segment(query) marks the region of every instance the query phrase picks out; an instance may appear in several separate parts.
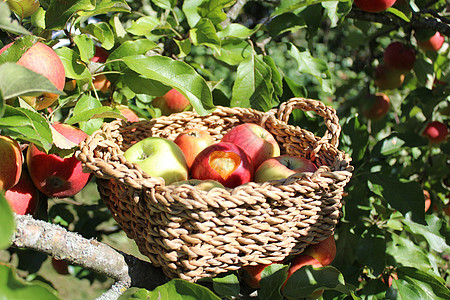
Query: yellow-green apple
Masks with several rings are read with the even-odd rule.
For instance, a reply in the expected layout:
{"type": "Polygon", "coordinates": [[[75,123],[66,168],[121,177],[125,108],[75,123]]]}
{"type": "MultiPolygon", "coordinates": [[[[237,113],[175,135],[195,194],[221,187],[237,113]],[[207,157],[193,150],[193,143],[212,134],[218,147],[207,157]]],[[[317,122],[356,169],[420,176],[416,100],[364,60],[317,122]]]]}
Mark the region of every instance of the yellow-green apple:
{"type": "Polygon", "coordinates": [[[390,101],[389,97],[385,94],[380,92],[378,92],[373,95],[371,95],[369,100],[373,102],[373,104],[371,104],[369,108],[363,110],[363,115],[370,119],[377,120],[381,119],[382,118],[386,115],[389,110],[390,106],[390,101]]]}
{"type": "Polygon", "coordinates": [[[160,109],[161,115],[166,116],[171,115],[169,114],[176,113],[186,111],[191,109],[192,107],[188,99],[181,93],[175,89],[172,89],[164,95],[154,98],[152,102],[153,107],[160,109]]]}
{"type": "MultiPolygon", "coordinates": [[[[81,162],[73,155],[66,157],[61,157],[56,154],[48,154],[38,149],[34,144],[31,144],[27,150],[27,164],[30,175],[34,184],[41,192],[50,197],[70,197],[81,191],[91,178],[92,174],[83,172],[81,162]]],[[[86,138],[87,134],[81,130],[73,126],[61,123],[55,123],[51,126],[63,136],[73,143],[78,144],[86,138]]]]}
{"type": "Polygon", "coordinates": [[[39,1],[37,0],[6,0],[9,7],[9,8],[21,18],[25,18],[30,16],[34,14],[38,9],[40,5],[39,1]]]}
{"type": "Polygon", "coordinates": [[[414,65],[416,58],[416,54],[414,49],[400,42],[396,41],[391,43],[386,47],[383,58],[384,59],[384,63],[388,68],[397,70],[404,73],[411,71],[414,65]]]}
{"type": "Polygon", "coordinates": [[[433,121],[426,126],[422,133],[422,136],[426,137],[429,141],[431,143],[440,143],[444,142],[447,138],[448,134],[448,129],[447,125],[438,121],[433,121]]]}
{"type": "Polygon", "coordinates": [[[226,187],[233,188],[248,182],[252,180],[253,174],[253,166],[249,157],[245,151],[240,147],[232,143],[224,142],[218,142],[207,147],[198,154],[191,167],[191,178],[204,180],[209,179],[216,180],[226,187]]]}
{"type": "Polygon", "coordinates": [[[380,12],[385,10],[392,6],[396,1],[397,0],[354,0],[354,4],[359,8],[364,11],[369,12],[380,12]]]}
{"type": "Polygon", "coordinates": [[[207,130],[195,128],[185,130],[178,135],[173,141],[178,145],[185,155],[188,166],[190,168],[196,156],[204,149],[210,145],[214,143],[214,139],[207,130]]]}
{"type": "Polygon", "coordinates": [[[123,105],[119,105],[115,107],[118,108],[122,115],[126,118],[128,122],[136,122],[140,120],[136,113],[128,107],[123,105]]]}
{"type": "Polygon", "coordinates": [[[254,176],[254,181],[258,183],[274,180],[278,180],[286,178],[296,173],[305,172],[314,172],[317,168],[312,161],[304,158],[290,155],[282,155],[276,157],[270,158],[264,161],[256,170],[254,176]]]}
{"type": "Polygon", "coordinates": [[[188,180],[178,181],[173,183],[174,185],[179,186],[185,184],[192,186],[194,186],[199,189],[203,191],[208,191],[214,188],[225,188],[222,184],[215,180],[204,180],[194,179],[190,179],[188,180]]]}
{"type": "MultiPolygon", "coordinates": [[[[282,284],[281,291],[283,292],[288,281],[295,272],[305,266],[311,265],[314,268],[318,268],[322,267],[322,264],[317,260],[311,256],[301,254],[294,257],[291,262],[288,271],[287,278],[283,285],[282,284]]],[[[306,298],[308,299],[317,299],[323,294],[323,290],[318,290],[313,293],[306,298]]],[[[293,299],[288,297],[287,297],[289,299],[293,299]]]]}
{"type": "Polygon", "coordinates": [[[271,264],[257,264],[259,265],[249,266],[243,266],[240,270],[240,275],[242,280],[249,286],[256,289],[260,288],[260,286],[261,274],[264,269],[265,268],[271,264]]]}
{"type": "MultiPolygon", "coordinates": [[[[17,64],[27,68],[44,76],[52,82],[54,86],[60,90],[63,90],[65,85],[65,71],[61,60],[54,50],[50,47],[40,42],[37,42],[25,52],[17,62],[17,64]]],[[[40,110],[46,108],[54,103],[58,99],[59,95],[45,92],[37,95],[25,96],[20,97],[37,110],[40,110]]],[[[11,46],[14,43],[11,43],[0,49],[0,54],[11,46]]]]}
{"type": "Polygon", "coordinates": [[[443,37],[440,33],[441,32],[435,32],[432,36],[426,39],[419,39],[421,38],[416,35],[417,43],[420,49],[424,50],[425,51],[437,51],[441,48],[445,41],[444,35],[443,37]]]}
{"type": "Polygon", "coordinates": [[[279,156],[280,154],[280,149],[278,144],[273,135],[266,129],[254,123],[245,123],[234,127],[225,134],[221,140],[223,142],[227,142],[235,144],[241,147],[248,155],[253,165],[255,171],[261,163],[269,158],[279,156]]]}
{"type": "Polygon", "coordinates": [[[56,272],[62,275],[68,275],[69,273],[68,264],[66,261],[57,259],[52,257],[51,261],[52,265],[52,266],[56,272]]]}
{"type": "Polygon", "coordinates": [[[39,191],[34,185],[27,171],[24,169],[21,174],[19,182],[11,188],[5,192],[5,197],[10,205],[12,209],[15,213],[20,215],[33,214],[36,212],[39,201],[39,191]]]}
{"type": "Polygon", "coordinates": [[[155,177],[162,177],[167,185],[177,181],[188,180],[188,168],[184,154],[181,150],[173,141],[159,137],[148,137],[136,143],[124,152],[124,158],[130,162],[135,163],[145,172],[149,175],[155,177]]]}
{"type": "Polygon", "coordinates": [[[333,235],[317,244],[311,245],[306,248],[305,249],[302,254],[311,256],[320,262],[324,266],[331,264],[334,259],[336,255],[336,246],[335,239],[333,235]]]}
{"type": "Polygon", "coordinates": [[[7,190],[17,184],[20,178],[22,170],[23,158],[20,146],[17,141],[7,136],[0,136],[0,190],[7,190]]]}
{"type": "Polygon", "coordinates": [[[431,205],[431,197],[430,193],[426,190],[423,190],[425,201],[424,205],[425,207],[425,212],[427,212],[431,205]]]}
{"type": "Polygon", "coordinates": [[[375,72],[375,78],[374,82],[377,87],[383,90],[395,89],[401,87],[404,81],[405,75],[400,71],[393,69],[389,68],[382,64],[381,64],[376,67],[375,72]]]}

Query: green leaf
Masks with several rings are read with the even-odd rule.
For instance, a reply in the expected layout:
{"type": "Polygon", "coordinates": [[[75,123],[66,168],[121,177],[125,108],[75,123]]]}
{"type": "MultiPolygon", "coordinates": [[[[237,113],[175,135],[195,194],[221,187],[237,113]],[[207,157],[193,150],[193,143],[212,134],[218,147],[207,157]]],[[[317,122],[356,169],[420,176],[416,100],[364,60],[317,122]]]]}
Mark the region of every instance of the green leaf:
{"type": "Polygon", "coordinates": [[[405,13],[398,9],[394,7],[391,7],[386,10],[386,11],[393,14],[394,15],[408,23],[410,22],[410,20],[405,14],[405,13]]]}
{"type": "Polygon", "coordinates": [[[238,277],[234,274],[230,274],[222,277],[206,278],[203,280],[208,281],[212,281],[213,283],[213,288],[216,294],[217,294],[223,298],[228,298],[235,297],[239,296],[240,288],[239,281],[238,277]]]}
{"type": "Polygon", "coordinates": [[[170,87],[156,80],[146,78],[140,74],[127,70],[122,78],[124,82],[134,93],[138,94],[142,94],[154,96],[162,96],[170,90],[170,87]]]}
{"type": "Polygon", "coordinates": [[[92,0],[67,0],[63,1],[55,0],[51,0],[48,8],[46,12],[46,29],[52,29],[56,30],[59,29],[63,29],[69,18],[75,14],[80,11],[87,11],[95,9],[96,1],[92,0]]]}
{"type": "MultiPolygon", "coordinates": [[[[103,123],[103,116],[106,112],[97,113],[91,114],[92,110],[98,109],[103,107],[102,103],[96,98],[91,96],[91,94],[84,94],[77,102],[74,108],[73,115],[76,116],[87,117],[83,121],[79,121],[80,128],[85,132],[90,135],[96,130],[100,128],[103,123]]],[[[117,109],[115,113],[120,113],[117,109]]]]}
{"type": "Polygon", "coordinates": [[[59,90],[44,76],[15,63],[9,62],[0,65],[0,90],[5,100],[14,98],[18,96],[27,95],[38,95],[44,92],[54,93],[60,95],[64,95],[65,93],[59,90]]]}
{"type": "Polygon", "coordinates": [[[116,109],[107,106],[103,106],[101,107],[93,108],[86,111],[84,111],[72,117],[68,120],[65,122],[68,124],[73,124],[81,122],[85,122],[86,120],[100,118],[123,118],[122,114],[116,109]]]}
{"type": "Polygon", "coordinates": [[[391,155],[403,149],[403,147],[405,143],[406,142],[401,139],[400,139],[397,133],[392,133],[392,134],[385,138],[381,140],[374,146],[373,153],[377,153],[378,152],[383,155],[386,156],[391,155]]]}
{"type": "Polygon", "coordinates": [[[56,295],[56,291],[52,290],[49,286],[41,282],[37,281],[30,283],[26,282],[19,278],[13,270],[8,266],[0,263],[0,282],[2,298],[7,299],[22,299],[45,300],[56,300],[60,299],[56,295]]]}
{"type": "Polygon", "coordinates": [[[134,299],[140,299],[144,300],[151,299],[159,299],[182,300],[220,300],[220,298],[207,288],[200,285],[183,280],[179,279],[174,279],[169,282],[156,288],[152,291],[149,291],[142,289],[132,295],[134,299]]]}
{"type": "Polygon", "coordinates": [[[147,78],[159,81],[178,90],[180,92],[188,99],[198,114],[203,115],[209,114],[214,108],[211,92],[205,80],[189,65],[181,61],[175,61],[168,57],[160,56],[149,56],[137,55],[135,56],[124,57],[123,60],[129,68],[147,78]]]}
{"type": "Polygon", "coordinates": [[[208,19],[215,25],[225,20],[227,16],[223,10],[236,2],[236,0],[210,0],[208,1],[203,1],[197,9],[198,13],[199,13],[200,17],[208,19]]]}
{"type": "Polygon", "coordinates": [[[0,231],[0,249],[4,249],[8,248],[11,244],[11,237],[15,230],[15,222],[12,210],[5,197],[4,191],[0,190],[0,227],[2,228],[0,231]]]}
{"type": "Polygon", "coordinates": [[[7,62],[17,62],[26,51],[30,48],[37,42],[39,41],[39,38],[35,36],[31,35],[27,35],[16,40],[14,42],[8,49],[4,50],[0,56],[0,64],[7,62]]]}
{"type": "Polygon", "coordinates": [[[264,111],[270,110],[273,106],[273,101],[272,97],[274,90],[271,80],[272,78],[271,69],[264,61],[262,55],[257,55],[253,54],[248,56],[245,60],[240,63],[237,72],[237,77],[233,86],[231,105],[239,107],[249,107],[264,111]]]}
{"type": "Polygon", "coordinates": [[[83,79],[90,79],[91,75],[86,65],[82,61],[79,54],[74,50],[67,47],[62,47],[55,50],[62,62],[64,66],[66,77],[76,79],[78,80],[83,79]]]}
{"type": "Polygon", "coordinates": [[[6,131],[8,135],[16,139],[22,139],[33,143],[47,151],[52,147],[52,133],[46,119],[44,118],[37,112],[22,108],[18,108],[7,105],[6,104],[4,116],[0,120],[0,127],[1,129],[6,131]]]}
{"type": "Polygon", "coordinates": [[[153,29],[157,27],[160,23],[159,19],[153,16],[145,16],[140,18],[135,21],[133,21],[130,27],[126,29],[126,31],[132,34],[140,36],[146,36],[150,34],[153,29]]]}
{"type": "Polygon", "coordinates": [[[198,12],[198,7],[206,0],[185,0],[187,1],[183,1],[182,9],[186,17],[188,23],[191,28],[193,28],[201,18],[200,14],[198,12]]]}
{"type": "Polygon", "coordinates": [[[252,54],[252,48],[250,44],[246,41],[240,39],[234,38],[230,38],[222,41],[221,49],[220,53],[215,52],[214,55],[217,59],[226,63],[230,65],[238,65],[249,56],[252,54]]]}
{"type": "Polygon", "coordinates": [[[331,74],[326,63],[322,60],[318,58],[314,58],[307,49],[303,48],[300,50],[294,44],[289,44],[288,53],[297,61],[298,67],[298,72],[312,75],[318,80],[322,87],[322,90],[327,93],[332,93],[334,89],[332,83],[331,78],[331,74]]]}
{"type": "Polygon", "coordinates": [[[289,266],[282,264],[272,264],[266,267],[265,267],[261,274],[261,278],[260,283],[261,288],[258,293],[261,299],[281,300],[283,297],[280,292],[280,288],[287,278],[287,273],[289,266]]]}
{"type": "Polygon", "coordinates": [[[372,268],[375,275],[381,274],[385,266],[386,254],[386,241],[381,230],[373,226],[369,228],[367,232],[364,235],[358,242],[356,253],[357,259],[363,264],[372,268]]]}
{"type": "Polygon", "coordinates": [[[227,26],[222,30],[217,33],[217,35],[220,39],[229,38],[233,37],[236,38],[244,39],[249,37],[259,30],[261,26],[255,26],[255,28],[254,29],[250,29],[241,24],[238,24],[234,23],[227,26]]]}
{"type": "Polygon", "coordinates": [[[426,225],[419,224],[408,219],[407,217],[404,221],[405,225],[407,225],[406,230],[415,234],[423,236],[428,243],[430,248],[440,253],[447,251],[448,252],[450,251],[450,247],[440,231],[445,225],[443,221],[445,221],[434,215],[426,215],[426,225]]]}
{"type": "Polygon", "coordinates": [[[214,26],[211,20],[202,18],[197,23],[195,27],[190,30],[190,37],[194,45],[202,45],[207,46],[213,49],[220,54],[220,41],[218,37],[214,26]]]}
{"type": "Polygon", "coordinates": [[[31,32],[30,32],[18,23],[18,21],[16,20],[11,19],[11,12],[9,7],[7,3],[2,1],[0,3],[0,29],[4,31],[12,33],[18,35],[31,35],[31,32]]]}
{"type": "Polygon", "coordinates": [[[153,3],[157,6],[163,9],[170,9],[174,8],[177,2],[176,0],[153,0],[152,3],[153,3]]]}
{"type": "Polygon", "coordinates": [[[135,55],[142,55],[146,53],[146,52],[150,50],[158,47],[156,43],[147,39],[139,39],[131,41],[127,41],[123,43],[108,56],[108,61],[113,60],[119,59],[123,57],[135,55]]]}
{"type": "Polygon", "coordinates": [[[352,156],[355,161],[357,161],[363,158],[367,148],[369,140],[369,135],[368,130],[366,125],[360,122],[359,118],[355,117],[351,117],[346,120],[346,122],[343,127],[343,131],[349,136],[351,140],[352,156]]]}
{"type": "Polygon", "coordinates": [[[342,20],[345,16],[352,8],[352,2],[349,0],[345,1],[325,1],[321,3],[324,8],[326,9],[326,13],[328,17],[331,21],[331,25],[330,23],[331,28],[335,28],[340,20],[342,20]]]}
{"type": "Polygon", "coordinates": [[[90,59],[94,56],[94,44],[93,40],[86,35],[82,34],[80,35],[75,35],[73,39],[78,48],[78,52],[82,61],[88,63],[90,59]]]}
{"type": "Polygon", "coordinates": [[[90,24],[85,27],[86,28],[81,28],[81,32],[85,33],[90,34],[96,38],[102,45],[102,47],[106,49],[106,50],[110,50],[114,45],[114,34],[110,26],[105,22],[99,22],[97,23],[90,24]]]}
{"type": "Polygon", "coordinates": [[[281,15],[277,16],[270,21],[267,26],[268,33],[274,38],[286,32],[294,32],[300,29],[308,27],[305,21],[301,16],[291,13],[286,13],[281,15]]]}
{"type": "Polygon", "coordinates": [[[98,1],[97,0],[95,9],[87,11],[82,11],[76,12],[81,16],[92,16],[101,14],[105,14],[117,12],[130,12],[132,8],[130,8],[125,0],[101,0],[103,1],[98,1]]]}
{"type": "Polygon", "coordinates": [[[180,52],[177,56],[181,58],[186,56],[190,53],[192,46],[191,48],[191,43],[190,39],[187,38],[182,40],[174,39],[174,40],[178,47],[180,52]]]}
{"type": "MultiPolygon", "coordinates": [[[[333,1],[331,0],[282,0],[277,6],[275,10],[270,17],[274,17],[287,12],[292,12],[304,7],[313,5],[328,1],[333,1]]],[[[347,2],[348,2],[348,0],[342,0],[340,1],[347,2]]]]}
{"type": "Polygon", "coordinates": [[[445,285],[445,284],[438,279],[436,277],[417,269],[410,267],[402,267],[397,269],[398,280],[393,280],[393,287],[398,290],[398,295],[397,299],[428,299],[432,300],[445,299],[450,299],[450,290],[445,285]]]}

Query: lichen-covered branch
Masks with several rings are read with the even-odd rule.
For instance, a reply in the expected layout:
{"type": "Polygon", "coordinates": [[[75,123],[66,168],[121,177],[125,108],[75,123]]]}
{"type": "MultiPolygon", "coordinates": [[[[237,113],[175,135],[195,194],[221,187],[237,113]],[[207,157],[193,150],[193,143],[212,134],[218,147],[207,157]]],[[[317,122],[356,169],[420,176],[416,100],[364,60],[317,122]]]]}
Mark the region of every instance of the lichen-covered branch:
{"type": "Polygon", "coordinates": [[[35,250],[44,253],[61,260],[90,269],[96,272],[107,276],[117,281],[110,290],[102,296],[102,299],[115,299],[129,287],[134,287],[145,288],[151,290],[167,281],[160,268],[156,268],[149,263],[141,260],[133,256],[122,253],[105,244],[92,239],[87,239],[74,232],[70,232],[58,225],[34,219],[28,215],[26,216],[16,215],[16,231],[12,238],[12,246],[19,248],[26,248],[35,250]]]}

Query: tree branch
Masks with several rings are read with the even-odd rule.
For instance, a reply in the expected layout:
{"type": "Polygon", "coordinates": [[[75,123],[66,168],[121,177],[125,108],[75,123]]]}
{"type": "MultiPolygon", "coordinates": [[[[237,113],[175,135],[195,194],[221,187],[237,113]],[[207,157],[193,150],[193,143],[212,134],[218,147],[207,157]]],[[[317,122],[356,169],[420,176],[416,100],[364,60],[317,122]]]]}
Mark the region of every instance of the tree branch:
{"type": "Polygon", "coordinates": [[[87,239],[76,233],[70,232],[58,225],[34,219],[30,216],[16,215],[16,231],[12,238],[12,246],[19,248],[27,248],[42,252],[55,258],[90,269],[100,274],[108,276],[116,281],[109,291],[103,295],[98,299],[116,299],[130,287],[144,288],[151,290],[167,282],[168,280],[160,268],[156,268],[148,262],[143,261],[133,256],[120,252],[105,244],[92,239],[87,239]]]}
{"type": "Polygon", "coordinates": [[[231,23],[237,18],[243,7],[244,7],[248,0],[237,0],[236,2],[230,9],[227,13],[227,19],[222,22],[221,25],[224,27],[228,26],[231,23]]]}

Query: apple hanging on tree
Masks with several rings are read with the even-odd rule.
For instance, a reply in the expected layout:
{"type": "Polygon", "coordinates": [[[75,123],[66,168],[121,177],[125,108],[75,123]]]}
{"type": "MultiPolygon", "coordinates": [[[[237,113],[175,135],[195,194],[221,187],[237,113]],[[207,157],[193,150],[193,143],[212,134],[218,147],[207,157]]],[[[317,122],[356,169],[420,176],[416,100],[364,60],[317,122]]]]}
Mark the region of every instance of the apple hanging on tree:
{"type": "Polygon", "coordinates": [[[400,42],[396,41],[389,44],[386,48],[383,57],[384,63],[388,68],[400,71],[401,72],[406,73],[412,70],[416,59],[416,54],[414,49],[400,42]]]}
{"type": "Polygon", "coordinates": [[[396,89],[402,86],[405,78],[405,76],[402,72],[395,69],[392,69],[383,64],[381,64],[376,67],[375,71],[374,80],[375,84],[379,89],[383,90],[387,90],[396,89]]]}
{"type": "Polygon", "coordinates": [[[27,170],[23,170],[19,182],[11,188],[5,192],[5,197],[10,205],[12,209],[16,214],[21,215],[31,214],[32,215],[36,212],[39,201],[39,190],[35,186],[32,181],[29,175],[27,170]]]}
{"type": "Polygon", "coordinates": [[[376,95],[371,95],[371,100],[373,104],[371,104],[369,108],[364,110],[363,113],[367,118],[375,120],[378,120],[382,118],[386,115],[389,110],[390,106],[390,101],[389,97],[385,94],[380,92],[378,92],[374,94],[376,95]]]}
{"type": "Polygon", "coordinates": [[[380,12],[385,10],[392,6],[397,1],[395,0],[354,0],[354,4],[359,8],[364,11],[369,12],[380,12]]]}
{"type": "Polygon", "coordinates": [[[0,136],[0,190],[7,190],[11,188],[16,184],[17,184],[21,176],[22,171],[23,157],[20,146],[17,141],[7,136],[0,136]]]}
{"type": "Polygon", "coordinates": [[[448,127],[444,123],[437,121],[433,121],[426,126],[421,135],[427,138],[428,138],[429,142],[433,144],[441,143],[445,141],[448,135],[448,127]]]}
{"type": "Polygon", "coordinates": [[[423,39],[417,35],[416,34],[417,43],[420,49],[421,49],[425,51],[432,51],[437,52],[443,45],[445,41],[445,40],[444,36],[439,33],[441,32],[435,32],[431,37],[424,39],[423,39]]]}
{"type": "Polygon", "coordinates": [[[161,115],[166,116],[171,115],[169,114],[176,113],[186,111],[192,109],[192,107],[188,99],[181,93],[175,89],[172,89],[164,95],[159,97],[154,98],[152,102],[153,107],[160,109],[161,115]]]}

